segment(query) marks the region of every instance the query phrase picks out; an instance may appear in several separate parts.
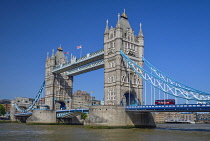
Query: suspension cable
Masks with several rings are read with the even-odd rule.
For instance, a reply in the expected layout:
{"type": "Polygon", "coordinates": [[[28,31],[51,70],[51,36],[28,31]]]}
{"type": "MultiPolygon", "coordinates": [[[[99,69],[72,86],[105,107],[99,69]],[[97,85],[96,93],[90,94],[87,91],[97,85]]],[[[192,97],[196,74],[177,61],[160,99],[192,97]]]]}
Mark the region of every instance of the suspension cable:
{"type": "Polygon", "coordinates": [[[130,66],[128,67],[129,69],[129,107],[130,105],[130,79],[131,81],[130,76],[130,66]]]}
{"type": "MultiPolygon", "coordinates": [[[[151,87],[150,96],[151,96],[151,100],[150,104],[152,105],[152,93],[153,95],[152,90],[152,85],[149,87],[151,87]]],[[[152,70],[151,73],[152,75],[152,70]]]]}
{"type": "Polygon", "coordinates": [[[155,74],[152,74],[146,70],[139,66],[125,55],[121,50],[120,52],[122,56],[128,64],[135,72],[136,74],[140,76],[146,81],[152,85],[156,88],[160,90],[164,93],[164,99],[166,99],[166,98],[165,94],[175,96],[178,98],[186,99],[190,100],[203,101],[209,101],[210,95],[210,94],[197,90],[182,84],[176,81],[175,81],[169,77],[165,77],[165,75],[159,71],[157,74],[156,70],[153,67],[155,74]],[[165,78],[169,78],[167,82],[165,78]],[[178,93],[174,92],[177,91],[178,93]],[[157,84],[155,83],[156,81],[157,83],[157,84]],[[167,86],[167,91],[166,89],[167,86]]]}
{"type": "Polygon", "coordinates": [[[146,91],[146,81],[144,79],[145,83],[145,106],[146,104],[146,94],[147,96],[146,91]]]}

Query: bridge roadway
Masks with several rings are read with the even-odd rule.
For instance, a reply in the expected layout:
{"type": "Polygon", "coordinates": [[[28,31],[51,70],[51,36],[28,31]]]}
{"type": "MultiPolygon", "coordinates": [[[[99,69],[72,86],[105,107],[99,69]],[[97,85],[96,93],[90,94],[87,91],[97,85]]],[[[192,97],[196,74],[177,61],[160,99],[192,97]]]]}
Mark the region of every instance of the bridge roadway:
{"type": "MultiPolygon", "coordinates": [[[[125,106],[125,110],[127,111],[131,111],[133,112],[137,111],[148,112],[210,112],[210,104],[178,104],[174,105],[149,105],[131,106],[125,106]]],[[[67,110],[57,110],[56,113],[56,118],[71,118],[80,114],[81,113],[89,113],[89,109],[69,109],[67,110]]],[[[27,112],[29,113],[18,113],[14,115],[17,117],[28,117],[32,115],[32,112],[27,112]]]]}
{"type": "Polygon", "coordinates": [[[19,117],[28,117],[32,115],[32,112],[29,112],[25,113],[18,113],[14,114],[14,116],[19,117]]]}
{"type": "Polygon", "coordinates": [[[85,56],[78,59],[73,60],[64,64],[61,64],[61,65],[54,68],[52,72],[56,74],[63,73],[61,72],[66,72],[66,70],[68,74],[66,75],[72,75],[70,76],[77,75],[79,70],[84,72],[82,73],[90,71],[104,67],[104,63],[102,62],[101,62],[104,58],[104,50],[102,50],[104,49],[100,50],[96,52],[89,54],[88,54],[85,56]],[[88,67],[90,68],[85,70],[84,67],[84,66],[86,65],[90,66],[88,67]],[[97,63],[96,61],[100,62],[102,63],[97,63]],[[83,69],[79,67],[82,67],[83,65],[83,69]],[[77,73],[75,73],[76,71],[77,69],[77,73]],[[92,66],[92,69],[89,69],[91,68],[92,66]]]}
{"type": "MultiPolygon", "coordinates": [[[[210,112],[210,104],[178,104],[174,105],[149,105],[131,106],[125,106],[125,110],[127,111],[131,111],[136,112],[134,111],[151,112],[210,112]]],[[[71,109],[69,110],[62,110],[56,111],[56,114],[57,118],[65,118],[73,116],[74,114],[83,113],[89,113],[89,109],[71,109]]]]}
{"type": "Polygon", "coordinates": [[[126,106],[125,109],[127,111],[134,111],[151,112],[210,112],[210,104],[178,104],[174,105],[148,105],[132,106],[126,106]]]}
{"type": "Polygon", "coordinates": [[[71,118],[80,114],[81,113],[89,113],[89,109],[71,109],[67,110],[60,110],[56,111],[56,117],[59,118],[71,118]]]}

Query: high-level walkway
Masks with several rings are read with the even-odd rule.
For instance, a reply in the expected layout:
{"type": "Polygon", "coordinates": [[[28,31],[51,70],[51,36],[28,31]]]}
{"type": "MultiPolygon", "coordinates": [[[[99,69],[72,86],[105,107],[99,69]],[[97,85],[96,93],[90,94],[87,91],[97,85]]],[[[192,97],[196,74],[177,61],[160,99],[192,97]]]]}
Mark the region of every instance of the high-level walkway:
{"type": "Polygon", "coordinates": [[[61,64],[61,65],[54,68],[52,72],[56,74],[62,73],[63,72],[67,72],[67,75],[71,75],[72,76],[77,75],[83,73],[84,73],[104,67],[104,60],[103,62],[104,56],[104,49],[100,50],[90,54],[88,54],[85,56],[78,59],[74,59],[69,62],[65,63],[66,64],[61,64]]]}

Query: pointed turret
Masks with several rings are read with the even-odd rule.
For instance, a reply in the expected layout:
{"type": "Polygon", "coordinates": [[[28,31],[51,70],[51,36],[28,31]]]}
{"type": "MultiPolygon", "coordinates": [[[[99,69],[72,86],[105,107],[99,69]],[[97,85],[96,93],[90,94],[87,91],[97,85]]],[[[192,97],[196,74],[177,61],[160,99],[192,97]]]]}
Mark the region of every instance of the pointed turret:
{"type": "Polygon", "coordinates": [[[55,59],[54,48],[52,51],[52,55],[50,61],[51,59],[51,63],[50,63],[53,67],[55,64],[55,59]]]}
{"type": "Polygon", "coordinates": [[[120,13],[118,13],[118,19],[117,23],[116,28],[120,28],[120,13]]]}
{"type": "Polygon", "coordinates": [[[49,58],[49,52],[47,52],[47,58],[49,58]]]}
{"type": "Polygon", "coordinates": [[[122,28],[121,24],[120,13],[118,13],[118,19],[116,27],[116,36],[117,38],[121,38],[122,36],[122,30],[121,26],[122,28]]]}
{"type": "Polygon", "coordinates": [[[65,58],[65,54],[64,56],[63,50],[60,44],[60,47],[58,47],[55,57],[56,59],[55,58],[56,65],[59,65],[65,63],[66,59],[65,58]]]}
{"type": "Polygon", "coordinates": [[[52,56],[51,57],[55,56],[54,55],[54,48],[52,51],[52,56]]]}
{"type": "Polygon", "coordinates": [[[49,53],[50,52],[47,52],[46,63],[50,60],[49,53]]]}
{"type": "Polygon", "coordinates": [[[138,37],[139,47],[139,53],[138,51],[139,55],[137,56],[142,57],[144,53],[144,37],[142,29],[142,25],[140,22],[140,29],[137,39],[138,37]]]}
{"type": "Polygon", "coordinates": [[[128,18],[125,12],[125,8],[124,10],[124,14],[123,12],[121,17],[127,19],[128,19],[128,18]]]}
{"type": "Polygon", "coordinates": [[[106,26],[104,34],[104,41],[105,43],[108,39],[109,33],[108,23],[108,19],[107,18],[106,25],[106,26]]]}
{"type": "Polygon", "coordinates": [[[140,22],[140,30],[138,36],[139,37],[144,37],[142,29],[142,24],[140,22]]]}
{"type": "Polygon", "coordinates": [[[49,54],[49,52],[47,52],[47,55],[46,60],[49,60],[50,59],[49,54]]]}
{"type": "Polygon", "coordinates": [[[108,20],[107,18],[106,25],[106,26],[104,34],[107,34],[109,31],[108,24],[108,20]]]}
{"type": "Polygon", "coordinates": [[[119,25],[122,30],[123,37],[124,35],[125,37],[125,33],[126,33],[128,29],[132,29],[129,23],[128,18],[125,12],[125,8],[124,11],[124,13],[122,13],[121,18],[119,18],[117,25],[117,27],[119,27],[119,25]]]}

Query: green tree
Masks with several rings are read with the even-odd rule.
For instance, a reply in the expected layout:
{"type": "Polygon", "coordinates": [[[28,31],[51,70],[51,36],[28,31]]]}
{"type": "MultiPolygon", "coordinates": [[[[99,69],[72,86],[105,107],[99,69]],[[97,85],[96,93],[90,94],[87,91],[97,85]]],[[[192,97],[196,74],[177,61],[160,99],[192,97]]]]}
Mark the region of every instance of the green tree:
{"type": "Polygon", "coordinates": [[[81,118],[85,120],[87,116],[87,114],[86,113],[82,113],[82,117],[81,118]]]}
{"type": "Polygon", "coordinates": [[[1,103],[0,106],[0,115],[2,115],[6,114],[6,112],[5,108],[1,103]]]}

